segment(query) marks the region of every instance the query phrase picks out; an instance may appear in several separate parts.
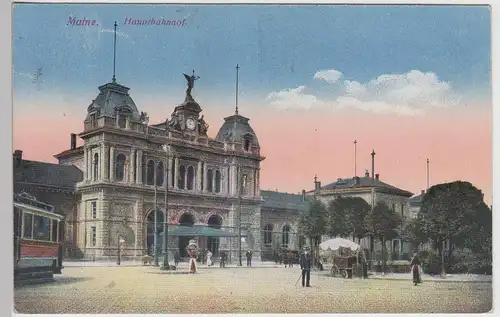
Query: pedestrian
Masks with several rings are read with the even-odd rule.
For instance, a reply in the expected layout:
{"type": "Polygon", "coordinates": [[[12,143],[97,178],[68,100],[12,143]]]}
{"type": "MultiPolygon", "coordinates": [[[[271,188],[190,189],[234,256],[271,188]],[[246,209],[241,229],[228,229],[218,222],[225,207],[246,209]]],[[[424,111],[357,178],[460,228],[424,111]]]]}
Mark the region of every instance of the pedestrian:
{"type": "Polygon", "coordinates": [[[421,274],[421,262],[419,258],[417,253],[415,253],[411,262],[411,273],[412,271],[413,282],[415,286],[420,283],[422,283],[421,274]]]}
{"type": "Polygon", "coordinates": [[[174,259],[175,267],[177,268],[181,258],[180,255],[179,250],[176,250],[176,251],[174,255],[174,259]]]}
{"type": "Polygon", "coordinates": [[[247,250],[246,252],[247,266],[247,267],[251,267],[251,266],[252,251],[251,250],[247,250]]]}
{"type": "Polygon", "coordinates": [[[221,251],[220,254],[220,267],[223,268],[225,267],[226,256],[226,252],[225,251],[221,251]]]}
{"type": "Polygon", "coordinates": [[[212,266],[212,262],[213,263],[211,258],[212,256],[212,254],[210,250],[209,249],[206,256],[207,258],[206,262],[208,267],[212,266]]]}
{"type": "Polygon", "coordinates": [[[293,268],[294,254],[293,252],[289,251],[288,256],[288,263],[290,268],[293,268]]]}
{"type": "Polygon", "coordinates": [[[301,268],[302,274],[302,286],[305,287],[311,287],[310,282],[310,273],[312,264],[311,255],[309,252],[310,251],[309,247],[305,247],[303,252],[300,257],[299,263],[301,268]]]}

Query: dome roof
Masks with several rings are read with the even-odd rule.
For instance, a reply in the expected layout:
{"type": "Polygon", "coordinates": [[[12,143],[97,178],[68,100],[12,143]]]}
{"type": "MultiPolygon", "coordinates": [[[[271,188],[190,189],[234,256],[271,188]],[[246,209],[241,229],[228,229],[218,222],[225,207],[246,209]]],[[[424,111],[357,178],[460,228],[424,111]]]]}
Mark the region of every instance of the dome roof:
{"type": "Polygon", "coordinates": [[[98,95],[88,108],[88,113],[98,111],[100,116],[115,117],[116,111],[118,110],[131,113],[133,119],[138,120],[140,119],[140,115],[134,102],[128,93],[130,88],[126,87],[115,82],[111,82],[101,86],[97,89],[100,91],[98,95]]]}
{"type": "Polygon", "coordinates": [[[253,145],[259,146],[258,140],[256,135],[249,123],[249,119],[237,114],[224,118],[225,122],[220,129],[216,137],[216,140],[222,142],[242,142],[243,136],[251,136],[253,145]]]}

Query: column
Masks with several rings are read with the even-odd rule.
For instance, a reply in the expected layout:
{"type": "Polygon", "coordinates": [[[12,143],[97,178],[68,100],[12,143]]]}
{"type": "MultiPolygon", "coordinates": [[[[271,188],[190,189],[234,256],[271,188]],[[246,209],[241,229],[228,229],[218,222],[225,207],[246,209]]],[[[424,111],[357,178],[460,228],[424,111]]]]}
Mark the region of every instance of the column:
{"type": "Polygon", "coordinates": [[[100,155],[99,159],[100,169],[100,178],[98,179],[103,180],[105,177],[105,148],[103,143],[101,143],[100,146],[100,155]]]}
{"type": "Polygon", "coordinates": [[[228,166],[225,168],[226,172],[226,181],[225,185],[226,189],[226,194],[231,195],[231,184],[232,178],[230,172],[231,174],[231,168],[232,167],[228,166]]]}
{"type": "Polygon", "coordinates": [[[207,182],[208,184],[207,175],[207,166],[206,162],[203,162],[203,167],[204,165],[203,172],[203,187],[202,192],[207,192],[207,182]]]}
{"type": "Polygon", "coordinates": [[[103,145],[104,151],[104,153],[102,159],[103,160],[102,162],[103,168],[102,179],[107,180],[109,179],[108,174],[109,176],[109,146],[107,145],[103,145]]]}
{"type": "Polygon", "coordinates": [[[91,182],[92,180],[92,150],[90,147],[88,150],[87,160],[88,172],[87,170],[88,176],[88,178],[91,182]]]}
{"type": "Polygon", "coordinates": [[[201,186],[202,168],[202,161],[198,161],[197,169],[196,180],[196,192],[201,192],[202,190],[201,186]]]}
{"type": "Polygon", "coordinates": [[[227,169],[225,165],[221,167],[221,194],[226,194],[227,190],[226,181],[227,183],[227,169]]]}
{"type": "Polygon", "coordinates": [[[232,185],[231,183],[232,189],[232,195],[238,195],[237,191],[238,189],[237,182],[238,184],[237,166],[235,165],[233,165],[231,166],[232,170],[231,172],[232,176],[232,185]]]}
{"type": "Polygon", "coordinates": [[[115,163],[115,150],[114,146],[110,146],[110,180],[113,181],[114,181],[115,163]]]}
{"type": "Polygon", "coordinates": [[[215,177],[217,169],[214,168],[212,174],[212,178],[213,179],[209,180],[212,184],[212,192],[215,193],[216,193],[215,182],[215,177]]]}
{"type": "Polygon", "coordinates": [[[137,157],[136,158],[136,183],[138,184],[142,184],[142,170],[143,172],[142,163],[142,150],[137,150],[136,153],[137,157]]]}
{"type": "Polygon", "coordinates": [[[170,155],[168,158],[168,175],[167,173],[168,179],[168,184],[169,188],[172,188],[173,184],[172,179],[172,175],[174,175],[174,171],[172,167],[173,163],[173,159],[170,155]]]}
{"type": "Polygon", "coordinates": [[[177,189],[178,189],[178,181],[179,165],[179,161],[177,157],[175,157],[174,162],[175,162],[173,174],[174,176],[174,188],[177,189]]]}
{"type": "Polygon", "coordinates": [[[132,148],[130,156],[129,173],[129,183],[135,183],[135,173],[136,155],[136,150],[132,148]]]}
{"type": "Polygon", "coordinates": [[[88,167],[89,169],[88,162],[88,149],[85,145],[84,150],[84,180],[87,181],[89,180],[88,173],[88,167]]]}

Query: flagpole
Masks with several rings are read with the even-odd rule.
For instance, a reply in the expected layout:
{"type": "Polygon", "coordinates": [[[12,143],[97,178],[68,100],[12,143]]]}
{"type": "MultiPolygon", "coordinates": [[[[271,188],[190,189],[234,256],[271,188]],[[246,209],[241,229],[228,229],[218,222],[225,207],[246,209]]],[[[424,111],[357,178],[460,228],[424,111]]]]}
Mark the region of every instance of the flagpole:
{"type": "Polygon", "coordinates": [[[354,175],[356,178],[357,174],[357,140],[355,140],[354,143],[354,175]]]}

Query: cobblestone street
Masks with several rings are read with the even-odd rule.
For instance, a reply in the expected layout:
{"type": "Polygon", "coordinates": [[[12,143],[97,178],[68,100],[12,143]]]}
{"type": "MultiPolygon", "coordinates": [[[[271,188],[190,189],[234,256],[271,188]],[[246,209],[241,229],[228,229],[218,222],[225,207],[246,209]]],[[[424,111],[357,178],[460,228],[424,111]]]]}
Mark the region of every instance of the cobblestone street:
{"type": "Polygon", "coordinates": [[[362,280],[347,280],[329,277],[315,273],[311,276],[312,288],[302,288],[299,283],[295,286],[300,273],[300,268],[213,268],[199,270],[198,274],[167,273],[151,267],[67,267],[56,282],[42,285],[28,285],[16,287],[14,291],[15,307],[18,313],[34,314],[75,313],[95,314],[110,313],[321,313],[347,312],[442,313],[446,312],[465,313],[477,313],[490,311],[492,304],[492,283],[436,282],[426,282],[416,287],[408,281],[374,279],[362,280]]]}

